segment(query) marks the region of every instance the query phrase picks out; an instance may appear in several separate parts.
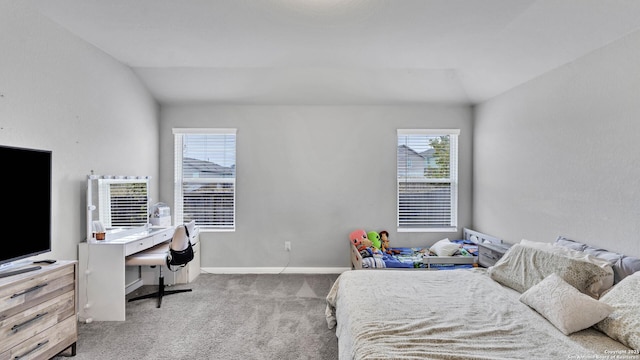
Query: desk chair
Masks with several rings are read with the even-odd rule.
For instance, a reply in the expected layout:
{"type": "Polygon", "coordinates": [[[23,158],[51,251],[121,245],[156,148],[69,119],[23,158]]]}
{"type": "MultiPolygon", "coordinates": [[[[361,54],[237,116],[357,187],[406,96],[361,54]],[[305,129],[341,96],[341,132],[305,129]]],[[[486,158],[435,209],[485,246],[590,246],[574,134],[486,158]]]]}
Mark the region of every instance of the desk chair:
{"type": "MultiPolygon", "coordinates": [[[[163,296],[168,295],[185,292],[191,292],[191,289],[165,290],[163,271],[163,265],[169,266],[169,262],[171,254],[171,250],[180,251],[187,249],[190,245],[189,228],[194,229],[194,221],[186,225],[181,225],[177,226],[173,235],[172,240],[168,243],[159,244],[144,251],[128,256],[125,261],[126,266],[151,266],[152,268],[159,265],[159,270],[158,291],[148,294],[129,299],[128,302],[144,299],[157,298],[157,308],[161,307],[162,300],[163,296]]],[[[171,263],[172,266],[184,267],[190,260],[183,263],[176,263],[174,259],[171,263]]]]}

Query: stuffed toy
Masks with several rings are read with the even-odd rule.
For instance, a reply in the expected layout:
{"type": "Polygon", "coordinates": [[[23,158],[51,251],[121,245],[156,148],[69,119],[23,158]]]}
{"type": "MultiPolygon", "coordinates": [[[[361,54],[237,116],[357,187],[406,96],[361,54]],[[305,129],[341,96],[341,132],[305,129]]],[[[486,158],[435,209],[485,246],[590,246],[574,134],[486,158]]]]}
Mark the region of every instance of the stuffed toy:
{"type": "Polygon", "coordinates": [[[381,245],[380,250],[385,253],[386,253],[389,248],[389,245],[388,232],[385,230],[379,232],[380,239],[381,241],[381,245]]]}
{"type": "Polygon", "coordinates": [[[356,246],[356,248],[360,251],[364,250],[373,246],[371,241],[368,239],[363,239],[360,244],[360,246],[356,246]]]}
{"type": "Polygon", "coordinates": [[[367,233],[367,237],[372,243],[374,248],[378,249],[378,251],[381,247],[380,236],[377,232],[373,231],[371,231],[367,233]]]}
{"type": "Polygon", "coordinates": [[[368,239],[363,239],[360,243],[360,245],[356,247],[360,254],[363,258],[370,257],[374,256],[374,253],[372,251],[372,244],[370,240],[368,239]]]}
{"type": "Polygon", "coordinates": [[[367,233],[363,230],[354,230],[349,236],[350,242],[357,250],[363,258],[370,257],[374,256],[370,249],[372,247],[372,243],[367,237],[367,233]]]}
{"type": "Polygon", "coordinates": [[[349,237],[351,244],[352,244],[359,250],[361,249],[359,249],[362,245],[362,241],[364,240],[368,240],[367,235],[367,233],[363,230],[358,229],[350,233],[349,237]]]}
{"type": "Polygon", "coordinates": [[[388,238],[389,234],[386,230],[384,230],[379,232],[381,242],[381,246],[380,250],[384,253],[386,253],[391,255],[395,254],[399,254],[400,252],[399,250],[391,249],[390,247],[390,243],[388,238]]]}

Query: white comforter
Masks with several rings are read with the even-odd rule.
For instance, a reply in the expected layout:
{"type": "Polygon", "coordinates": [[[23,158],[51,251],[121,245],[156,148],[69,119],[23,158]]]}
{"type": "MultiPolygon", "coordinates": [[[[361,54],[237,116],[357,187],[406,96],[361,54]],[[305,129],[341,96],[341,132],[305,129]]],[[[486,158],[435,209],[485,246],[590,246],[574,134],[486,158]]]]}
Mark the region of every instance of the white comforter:
{"type": "Polygon", "coordinates": [[[335,327],[339,343],[339,357],[345,359],[637,359],[628,348],[598,331],[590,329],[566,336],[536,312],[518,300],[520,294],[493,281],[483,269],[438,271],[368,270],[349,271],[340,275],[327,296],[327,321],[329,328],[335,327]]]}

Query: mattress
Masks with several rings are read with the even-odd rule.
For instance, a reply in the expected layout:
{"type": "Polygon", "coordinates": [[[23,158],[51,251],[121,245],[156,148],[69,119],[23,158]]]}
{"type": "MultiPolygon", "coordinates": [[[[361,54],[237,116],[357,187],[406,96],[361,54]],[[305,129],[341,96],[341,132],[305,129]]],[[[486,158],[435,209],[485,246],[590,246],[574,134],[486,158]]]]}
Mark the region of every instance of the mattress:
{"type": "Polygon", "coordinates": [[[575,358],[632,359],[640,358],[627,347],[592,328],[566,336],[535,311],[519,301],[520,293],[501,285],[490,278],[485,269],[475,268],[446,271],[347,271],[338,277],[327,297],[327,326],[335,329],[338,340],[340,359],[567,359],[575,358]]]}

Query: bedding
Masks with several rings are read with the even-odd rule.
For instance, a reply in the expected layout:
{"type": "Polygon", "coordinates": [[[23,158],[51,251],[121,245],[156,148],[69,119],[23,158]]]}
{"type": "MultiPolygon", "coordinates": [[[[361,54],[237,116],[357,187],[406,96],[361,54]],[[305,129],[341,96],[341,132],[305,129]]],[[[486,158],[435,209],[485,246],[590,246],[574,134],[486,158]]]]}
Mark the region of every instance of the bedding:
{"type": "Polygon", "coordinates": [[[327,296],[326,316],[328,328],[335,328],[339,346],[339,359],[565,359],[589,358],[610,359],[638,359],[635,351],[592,327],[566,335],[532,308],[520,301],[521,293],[493,280],[486,269],[474,268],[448,271],[346,271],[338,277],[327,296]]]}
{"type": "Polygon", "coordinates": [[[472,268],[476,262],[477,264],[478,246],[465,240],[455,240],[451,241],[447,240],[450,249],[443,254],[436,254],[429,248],[414,248],[400,247],[390,248],[391,254],[384,254],[382,258],[385,268],[436,268],[441,269],[472,268]],[[455,251],[452,250],[455,246],[455,251]]]}
{"type": "Polygon", "coordinates": [[[395,268],[441,269],[445,270],[476,267],[478,262],[478,242],[486,241],[501,242],[501,240],[463,227],[463,239],[454,240],[442,239],[430,247],[392,247],[388,253],[375,256],[366,256],[374,254],[361,254],[350,241],[351,264],[352,269],[395,268]]]}
{"type": "Polygon", "coordinates": [[[597,299],[602,293],[613,285],[613,269],[609,263],[585,253],[567,248],[556,247],[549,243],[545,243],[523,240],[518,244],[513,245],[497,263],[488,270],[490,277],[496,281],[519,292],[524,292],[553,273],[560,275],[567,282],[580,291],[597,299]]]}
{"type": "Polygon", "coordinates": [[[601,321],[611,314],[613,310],[612,306],[600,301],[596,300],[589,296],[580,292],[555,273],[553,273],[540,282],[530,288],[519,297],[520,301],[528,305],[539,313],[563,333],[566,335],[585,329],[594,325],[601,321]]]}
{"type": "MultiPolygon", "coordinates": [[[[595,248],[564,238],[554,244],[523,240],[509,249],[502,259],[490,268],[458,269],[451,271],[347,271],[339,276],[327,296],[326,314],[328,328],[335,328],[341,359],[640,359],[640,272],[635,258],[595,248]],[[621,278],[614,282],[614,273],[621,278]]],[[[476,238],[471,243],[486,242],[503,243],[498,239],[464,228],[465,239],[476,238]]]]}
{"type": "Polygon", "coordinates": [[[602,259],[610,263],[613,268],[614,274],[614,282],[616,284],[626,277],[640,270],[640,259],[622,254],[598,248],[593,247],[577,241],[569,239],[563,236],[559,236],[554,244],[555,246],[565,247],[587,253],[597,258],[602,259]]]}
{"type": "Polygon", "coordinates": [[[626,277],[610,290],[603,295],[600,301],[613,307],[613,312],[606,318],[595,326],[611,337],[634,349],[640,349],[640,271],[626,277]]]}

